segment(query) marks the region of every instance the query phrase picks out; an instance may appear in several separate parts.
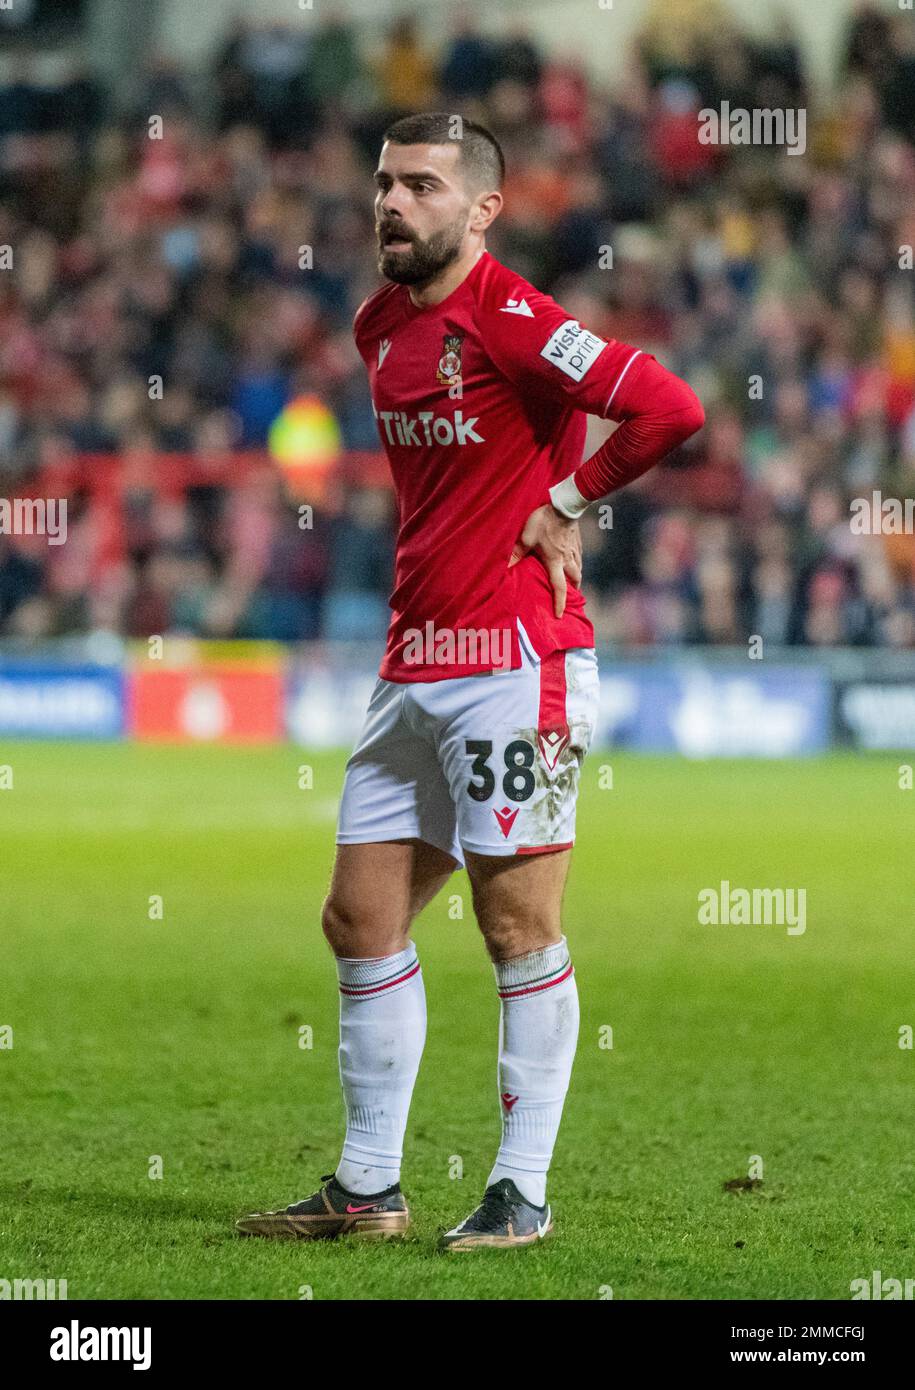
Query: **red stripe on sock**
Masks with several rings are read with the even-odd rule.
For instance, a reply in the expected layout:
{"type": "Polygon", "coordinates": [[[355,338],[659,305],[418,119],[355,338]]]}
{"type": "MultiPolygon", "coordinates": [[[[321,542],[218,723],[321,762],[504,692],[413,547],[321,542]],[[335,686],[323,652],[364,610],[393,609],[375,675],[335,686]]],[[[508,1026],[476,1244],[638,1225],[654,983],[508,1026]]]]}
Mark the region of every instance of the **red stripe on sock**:
{"type": "Polygon", "coordinates": [[[409,971],[383,984],[358,988],[354,988],[339,984],[340,992],[346,995],[356,997],[364,997],[368,995],[382,992],[408,980],[420,970],[420,964],[418,960],[409,971]]]}
{"type": "Polygon", "coordinates": [[[573,967],[570,962],[568,969],[560,976],[554,980],[537,985],[528,986],[511,992],[499,990],[498,994],[501,999],[512,999],[549,989],[563,982],[573,974],[573,967]]]}

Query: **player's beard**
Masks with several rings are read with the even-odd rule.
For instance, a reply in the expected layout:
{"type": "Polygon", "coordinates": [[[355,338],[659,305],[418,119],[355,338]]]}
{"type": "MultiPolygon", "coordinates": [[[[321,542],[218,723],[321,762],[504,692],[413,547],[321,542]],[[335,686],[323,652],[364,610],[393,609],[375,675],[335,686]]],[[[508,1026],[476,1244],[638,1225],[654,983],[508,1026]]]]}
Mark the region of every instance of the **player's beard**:
{"type": "Polygon", "coordinates": [[[431,234],[425,241],[411,235],[404,237],[412,242],[410,250],[390,252],[382,245],[379,250],[378,265],[380,273],[393,282],[408,285],[422,285],[430,282],[458,258],[467,224],[466,215],[462,214],[451,224],[431,234]]]}

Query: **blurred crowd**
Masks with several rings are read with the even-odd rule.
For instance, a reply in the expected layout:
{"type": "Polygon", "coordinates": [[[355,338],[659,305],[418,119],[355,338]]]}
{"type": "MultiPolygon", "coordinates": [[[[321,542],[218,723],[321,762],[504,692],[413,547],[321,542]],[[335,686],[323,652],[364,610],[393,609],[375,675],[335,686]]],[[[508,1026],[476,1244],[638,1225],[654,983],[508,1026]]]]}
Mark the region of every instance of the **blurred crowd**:
{"type": "MultiPolygon", "coordinates": [[[[784,22],[762,42],[735,31],[725,6],[658,1],[612,87],[600,89],[577,62],[542,49],[520,24],[485,36],[462,11],[445,45],[429,46],[420,22],[404,18],[382,35],[356,30],[341,11],[313,25],[239,24],[202,78],[158,57],[124,90],[110,93],[79,68],[49,91],[20,54],[14,79],[0,93],[0,245],[14,248],[0,279],[0,497],[11,497],[56,477],[73,477],[66,545],[0,535],[0,635],[39,637],[65,632],[198,633],[215,636],[380,638],[385,630],[393,548],[393,498],[376,471],[350,470],[306,532],[277,472],[235,473],[235,455],[265,450],[271,424],[289,400],[315,395],[335,412],[345,449],[356,458],[379,451],[365,375],[349,331],[356,306],[376,286],[371,175],[384,126],[403,112],[447,108],[484,121],[502,141],[510,173],[489,248],[598,333],[640,345],[690,381],[706,405],[707,427],[680,452],[584,521],[586,591],[599,640],[634,645],[712,643],[915,646],[915,536],[855,536],[848,507],[858,495],[910,496],[915,490],[915,341],[911,247],[915,244],[915,30],[910,15],[860,8],[847,30],[835,90],[811,92],[798,39],[784,22]],[[807,152],[700,144],[697,112],[725,101],[738,108],[805,108],[807,152]],[[113,454],[122,472],[117,545],[93,480],[113,454]],[[181,456],[186,484],[162,486],[167,455],[181,456]]],[[[594,48],[615,42],[596,18],[594,48]]],[[[589,452],[608,428],[591,421],[589,452]]]]}

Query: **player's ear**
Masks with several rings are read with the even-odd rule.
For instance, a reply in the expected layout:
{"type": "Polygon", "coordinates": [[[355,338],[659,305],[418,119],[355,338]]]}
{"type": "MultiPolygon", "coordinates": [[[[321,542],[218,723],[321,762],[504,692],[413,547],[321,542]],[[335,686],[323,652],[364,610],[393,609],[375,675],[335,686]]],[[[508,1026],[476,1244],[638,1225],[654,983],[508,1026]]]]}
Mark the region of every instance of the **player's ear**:
{"type": "Polygon", "coordinates": [[[497,189],[480,196],[477,200],[473,209],[470,222],[471,230],[478,232],[485,231],[500,213],[503,205],[503,199],[501,194],[497,189]]]}

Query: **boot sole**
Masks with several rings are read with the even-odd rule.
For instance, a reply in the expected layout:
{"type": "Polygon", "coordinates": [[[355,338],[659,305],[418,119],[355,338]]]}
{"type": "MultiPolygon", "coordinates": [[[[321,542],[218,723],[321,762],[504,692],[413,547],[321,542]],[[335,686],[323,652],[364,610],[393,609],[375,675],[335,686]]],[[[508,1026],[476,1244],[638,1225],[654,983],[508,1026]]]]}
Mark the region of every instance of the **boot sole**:
{"type": "Polygon", "coordinates": [[[312,1217],[298,1218],[285,1215],[275,1217],[253,1216],[243,1218],[236,1223],[236,1230],[240,1235],[291,1240],[330,1240],[341,1238],[376,1240],[399,1239],[404,1236],[410,1224],[409,1212],[397,1212],[389,1215],[358,1218],[312,1217]]]}
{"type": "Polygon", "coordinates": [[[535,1232],[525,1236],[468,1236],[452,1241],[442,1240],[439,1247],[442,1252],[450,1252],[461,1253],[476,1249],[509,1248],[528,1247],[540,1243],[554,1234],[554,1227],[552,1221],[543,1235],[535,1232]]]}

